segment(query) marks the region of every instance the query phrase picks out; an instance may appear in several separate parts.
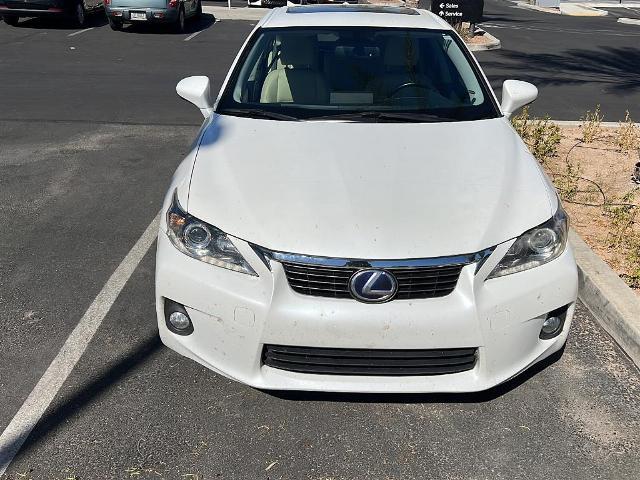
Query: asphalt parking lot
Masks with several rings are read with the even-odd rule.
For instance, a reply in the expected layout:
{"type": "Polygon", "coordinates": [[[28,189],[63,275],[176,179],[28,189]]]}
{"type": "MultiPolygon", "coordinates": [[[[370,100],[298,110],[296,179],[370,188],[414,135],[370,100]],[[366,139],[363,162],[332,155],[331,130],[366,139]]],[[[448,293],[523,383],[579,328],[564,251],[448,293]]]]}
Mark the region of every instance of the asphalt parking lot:
{"type": "MultiPolygon", "coordinates": [[[[485,69],[493,87],[498,91],[504,78],[516,78],[533,83],[539,88],[539,99],[531,106],[531,112],[539,116],[548,116],[560,120],[578,120],[589,110],[593,111],[598,103],[607,122],[624,120],[627,109],[633,119],[640,119],[640,52],[637,47],[640,41],[640,26],[616,23],[618,17],[613,14],[605,17],[578,17],[550,14],[516,7],[515,2],[495,0],[485,0],[485,19],[481,26],[501,40],[502,48],[495,51],[477,52],[476,56],[485,69]]],[[[633,16],[625,8],[624,16],[633,16]]]]}
{"type": "MultiPolygon", "coordinates": [[[[154,249],[152,245],[130,277],[82,357],[11,464],[2,479],[186,478],[262,479],[555,478],[632,479],[640,469],[640,377],[637,370],[580,305],[564,355],[495,390],[475,395],[392,395],[278,394],[259,391],[231,382],[164,348],[157,338],[153,295],[154,249]]],[[[82,32],[32,20],[15,29],[0,22],[0,219],[4,225],[0,248],[0,432],[5,429],[94,299],[158,212],[167,183],[202,121],[197,110],[179,99],[173,91],[179,78],[195,74],[211,75],[215,92],[254,21],[219,21],[207,15],[182,36],[138,27],[115,33],[98,21],[82,32]]],[[[485,52],[492,81],[503,71],[488,63],[500,61],[499,52],[485,52]]],[[[574,100],[574,108],[591,105],[574,100]]]]}

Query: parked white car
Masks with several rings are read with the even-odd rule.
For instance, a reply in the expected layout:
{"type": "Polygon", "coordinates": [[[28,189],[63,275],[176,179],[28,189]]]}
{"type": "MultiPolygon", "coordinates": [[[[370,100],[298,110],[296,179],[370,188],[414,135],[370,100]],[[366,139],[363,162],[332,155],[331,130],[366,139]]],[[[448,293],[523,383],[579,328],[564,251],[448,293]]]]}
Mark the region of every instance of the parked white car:
{"type": "Polygon", "coordinates": [[[211,99],[208,77],[190,77],[178,83],[177,92],[200,109],[206,118],[192,150],[176,170],[164,203],[157,250],[156,293],[159,333],[165,345],[223,375],[258,388],[367,392],[460,392],[485,390],[505,381],[564,347],[577,297],[577,269],[567,238],[567,219],[554,188],[510,124],[510,113],[535,99],[537,88],[524,82],[505,80],[500,106],[475,59],[449,25],[430,12],[405,8],[326,5],[285,7],[271,11],[258,23],[239,53],[215,102],[211,99]]]}

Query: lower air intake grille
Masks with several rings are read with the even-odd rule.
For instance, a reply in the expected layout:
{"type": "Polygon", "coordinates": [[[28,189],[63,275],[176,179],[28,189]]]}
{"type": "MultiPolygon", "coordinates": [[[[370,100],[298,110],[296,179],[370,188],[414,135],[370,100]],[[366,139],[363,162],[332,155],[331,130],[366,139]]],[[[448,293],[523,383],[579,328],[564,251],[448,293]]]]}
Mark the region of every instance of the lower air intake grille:
{"type": "Polygon", "coordinates": [[[265,345],[263,352],[263,364],[275,368],[289,371],[312,374],[384,376],[421,376],[457,373],[473,369],[475,365],[477,348],[435,349],[422,350],[414,349],[390,350],[366,349],[319,348],[311,347],[265,345]]]}

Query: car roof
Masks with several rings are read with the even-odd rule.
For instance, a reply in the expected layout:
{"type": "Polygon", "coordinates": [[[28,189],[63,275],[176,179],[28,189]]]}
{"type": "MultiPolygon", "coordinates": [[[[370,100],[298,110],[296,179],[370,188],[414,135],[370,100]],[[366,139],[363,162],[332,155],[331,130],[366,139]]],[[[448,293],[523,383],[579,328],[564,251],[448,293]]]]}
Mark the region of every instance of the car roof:
{"type": "Polygon", "coordinates": [[[362,5],[346,4],[289,6],[275,9],[263,19],[260,25],[264,28],[301,27],[364,26],[414,28],[445,30],[450,30],[451,26],[439,17],[427,11],[405,7],[362,5]]]}

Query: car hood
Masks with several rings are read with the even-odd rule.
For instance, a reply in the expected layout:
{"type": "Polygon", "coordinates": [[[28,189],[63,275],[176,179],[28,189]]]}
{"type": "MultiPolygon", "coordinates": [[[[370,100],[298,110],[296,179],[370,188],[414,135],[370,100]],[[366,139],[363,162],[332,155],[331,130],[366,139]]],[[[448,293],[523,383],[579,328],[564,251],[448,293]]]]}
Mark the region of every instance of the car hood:
{"type": "Polygon", "coordinates": [[[192,175],[187,207],[189,213],[216,226],[231,235],[272,250],[320,256],[373,259],[424,258],[477,252],[515,237],[548,219],[555,208],[554,192],[536,161],[504,118],[467,122],[435,123],[375,123],[324,121],[291,122],[223,116],[216,116],[203,134],[192,175]]]}

